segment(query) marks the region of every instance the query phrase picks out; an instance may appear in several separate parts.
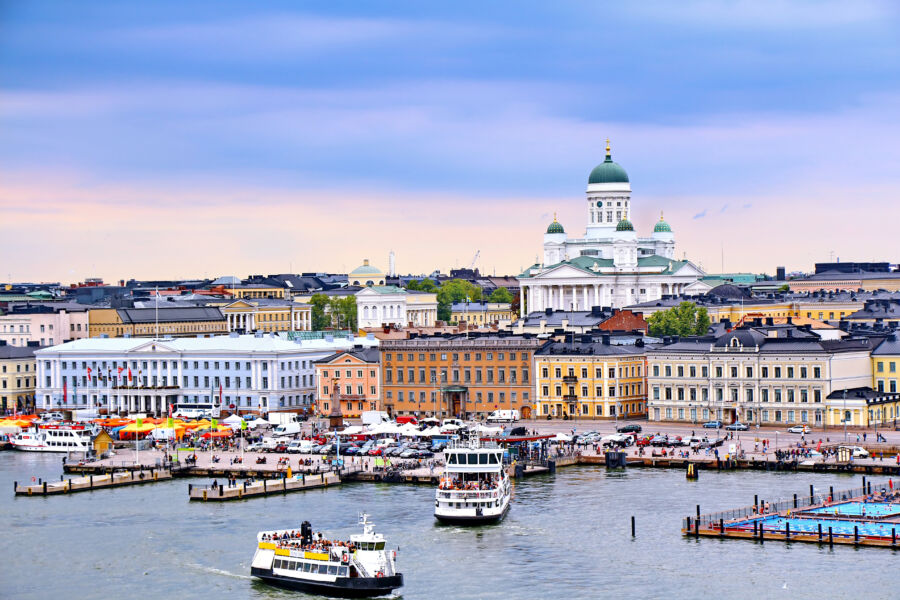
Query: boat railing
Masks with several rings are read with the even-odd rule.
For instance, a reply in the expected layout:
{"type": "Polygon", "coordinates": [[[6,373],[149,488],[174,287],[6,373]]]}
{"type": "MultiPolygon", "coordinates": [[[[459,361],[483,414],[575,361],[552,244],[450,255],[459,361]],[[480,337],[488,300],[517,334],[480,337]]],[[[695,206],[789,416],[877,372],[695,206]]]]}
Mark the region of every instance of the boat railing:
{"type": "Polygon", "coordinates": [[[440,499],[448,499],[452,500],[461,499],[494,499],[499,497],[499,490],[496,489],[485,491],[467,490],[439,490],[437,497],[440,499]]]}

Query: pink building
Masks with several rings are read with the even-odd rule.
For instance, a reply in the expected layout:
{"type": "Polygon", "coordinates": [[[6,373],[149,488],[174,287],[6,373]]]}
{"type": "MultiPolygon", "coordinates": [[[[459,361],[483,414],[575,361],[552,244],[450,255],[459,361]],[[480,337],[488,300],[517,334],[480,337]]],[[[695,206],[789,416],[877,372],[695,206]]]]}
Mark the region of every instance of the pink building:
{"type": "Polygon", "coordinates": [[[12,346],[27,346],[29,341],[37,342],[42,346],[51,346],[74,340],[88,337],[88,306],[73,303],[13,304],[4,314],[0,315],[0,339],[12,346]]]}

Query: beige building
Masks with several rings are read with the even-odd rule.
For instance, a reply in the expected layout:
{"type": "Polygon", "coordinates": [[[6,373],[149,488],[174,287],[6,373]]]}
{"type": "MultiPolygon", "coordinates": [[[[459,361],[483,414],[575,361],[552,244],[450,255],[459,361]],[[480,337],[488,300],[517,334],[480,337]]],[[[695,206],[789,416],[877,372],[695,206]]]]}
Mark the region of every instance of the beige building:
{"type": "Polygon", "coordinates": [[[501,327],[508,326],[515,318],[510,303],[480,302],[454,302],[451,306],[451,321],[459,323],[464,321],[472,325],[483,326],[495,324],[501,327]]]}
{"type": "MultiPolygon", "coordinates": [[[[735,330],[715,338],[708,337],[679,340],[648,350],[649,420],[654,421],[670,421],[700,423],[711,420],[780,426],[795,424],[818,426],[835,426],[827,398],[833,391],[870,385],[872,380],[871,343],[869,339],[822,340],[807,328],[764,326],[735,330]]],[[[863,406],[852,410],[850,424],[863,424],[863,406]]]]}
{"type": "Polygon", "coordinates": [[[36,380],[36,365],[34,353],[38,348],[35,342],[31,342],[32,345],[18,346],[10,345],[0,339],[0,412],[29,411],[33,408],[34,403],[36,380]]]}

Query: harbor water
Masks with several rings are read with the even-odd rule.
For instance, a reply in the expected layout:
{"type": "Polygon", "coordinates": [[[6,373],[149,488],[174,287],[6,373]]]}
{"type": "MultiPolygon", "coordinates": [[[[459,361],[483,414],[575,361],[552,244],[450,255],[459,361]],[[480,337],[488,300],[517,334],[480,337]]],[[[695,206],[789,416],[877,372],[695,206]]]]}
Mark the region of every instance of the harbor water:
{"type": "Polygon", "coordinates": [[[842,598],[863,595],[874,599],[899,597],[891,574],[899,557],[889,549],[686,538],[680,534],[681,518],[695,513],[696,503],[706,513],[751,504],[756,493],[763,501],[807,493],[812,483],[818,491],[833,485],[836,490],[860,486],[861,476],[744,471],[726,472],[701,471],[699,481],[687,481],[681,470],[639,469],[612,472],[600,467],[574,467],[516,482],[511,512],[501,524],[475,528],[437,525],[433,519],[434,489],[427,486],[364,483],[229,503],[189,503],[186,486],[209,481],[187,479],[44,498],[13,497],[13,481],[26,482],[33,476],[59,479],[61,456],[0,452],[0,488],[3,492],[4,556],[0,564],[0,599],[85,598],[309,598],[305,595],[271,588],[248,577],[258,530],[298,527],[304,519],[331,537],[344,538],[357,531],[357,511],[366,511],[392,547],[399,547],[398,564],[407,584],[394,595],[409,599],[432,598],[594,598],[607,596],[653,598],[842,598]],[[631,537],[631,515],[636,517],[636,537],[631,537]]]}

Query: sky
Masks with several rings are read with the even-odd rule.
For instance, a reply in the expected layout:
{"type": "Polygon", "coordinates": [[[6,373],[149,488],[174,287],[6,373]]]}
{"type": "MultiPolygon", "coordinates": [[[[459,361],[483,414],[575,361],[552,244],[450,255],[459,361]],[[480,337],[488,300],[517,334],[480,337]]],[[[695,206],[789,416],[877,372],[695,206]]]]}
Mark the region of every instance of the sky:
{"type": "Polygon", "coordinates": [[[318,271],[345,272],[368,260],[385,269],[392,249],[399,273],[427,273],[475,263],[484,273],[517,274],[540,254],[544,231],[555,213],[571,237],[583,235],[588,216],[584,194],[590,170],[604,158],[605,138],[632,181],[632,220],[639,234],[649,234],[662,210],[676,235],[676,251],[710,272],[812,270],[814,261],[900,260],[900,4],[885,2],[684,1],[680,2],[521,1],[471,2],[231,2],[52,2],[0,1],[0,280],[74,282],[89,277],[146,279],[318,271]]]}

